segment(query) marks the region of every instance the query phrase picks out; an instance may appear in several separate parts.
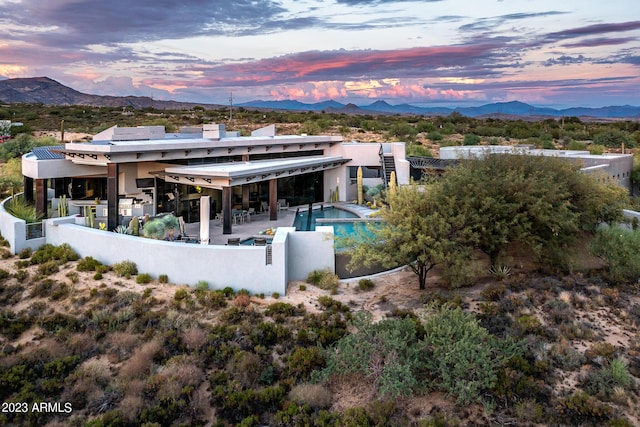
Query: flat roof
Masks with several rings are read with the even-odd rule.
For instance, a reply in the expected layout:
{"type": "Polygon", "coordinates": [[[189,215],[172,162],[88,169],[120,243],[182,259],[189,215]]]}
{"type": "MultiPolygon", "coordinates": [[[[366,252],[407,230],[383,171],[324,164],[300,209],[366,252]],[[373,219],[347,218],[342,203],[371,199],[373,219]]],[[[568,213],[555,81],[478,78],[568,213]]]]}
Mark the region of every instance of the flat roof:
{"type": "Polygon", "coordinates": [[[329,157],[319,156],[299,157],[287,159],[278,159],[255,161],[189,166],[180,166],[168,167],[161,171],[153,172],[153,174],[162,176],[174,182],[216,188],[264,181],[275,178],[286,177],[335,168],[351,160],[336,156],[329,157]]]}

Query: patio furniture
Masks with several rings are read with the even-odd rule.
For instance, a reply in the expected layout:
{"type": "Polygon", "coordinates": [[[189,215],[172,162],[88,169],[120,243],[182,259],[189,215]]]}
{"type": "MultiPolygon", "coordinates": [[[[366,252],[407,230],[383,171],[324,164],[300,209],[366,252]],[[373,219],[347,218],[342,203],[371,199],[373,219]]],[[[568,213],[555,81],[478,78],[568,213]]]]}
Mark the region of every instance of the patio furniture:
{"type": "Polygon", "coordinates": [[[264,212],[268,212],[269,210],[269,206],[267,202],[266,201],[262,201],[261,204],[261,211],[264,212]]]}
{"type": "Polygon", "coordinates": [[[266,246],[267,240],[266,242],[266,238],[261,238],[258,237],[254,238],[254,246],[266,246]]]}
{"type": "Polygon", "coordinates": [[[240,238],[238,237],[231,237],[233,238],[228,238],[227,245],[232,246],[239,246],[240,244],[240,238]]]}
{"type": "Polygon", "coordinates": [[[286,199],[279,199],[277,203],[278,203],[278,210],[285,210],[289,208],[289,205],[286,199]]]}
{"type": "Polygon", "coordinates": [[[179,222],[180,235],[179,235],[177,240],[182,241],[186,243],[197,243],[200,241],[199,240],[198,236],[192,235],[187,234],[186,229],[186,224],[182,216],[178,218],[179,222]]]}

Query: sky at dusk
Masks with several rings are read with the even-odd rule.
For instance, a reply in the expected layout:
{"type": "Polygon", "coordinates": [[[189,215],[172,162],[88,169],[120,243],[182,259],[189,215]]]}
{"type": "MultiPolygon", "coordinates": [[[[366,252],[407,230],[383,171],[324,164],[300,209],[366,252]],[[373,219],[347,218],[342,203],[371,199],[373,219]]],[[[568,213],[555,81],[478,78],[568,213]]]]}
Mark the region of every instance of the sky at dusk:
{"type": "Polygon", "coordinates": [[[564,107],[575,106],[640,105],[640,0],[426,0],[418,1],[396,0],[194,0],[186,2],[159,0],[0,0],[0,78],[47,76],[82,92],[103,95],[142,95],[157,99],[227,104],[231,92],[235,104],[257,99],[314,102],[332,99],[344,103],[368,104],[381,99],[393,104],[408,103],[421,106],[466,106],[517,100],[540,106],[564,107]]]}

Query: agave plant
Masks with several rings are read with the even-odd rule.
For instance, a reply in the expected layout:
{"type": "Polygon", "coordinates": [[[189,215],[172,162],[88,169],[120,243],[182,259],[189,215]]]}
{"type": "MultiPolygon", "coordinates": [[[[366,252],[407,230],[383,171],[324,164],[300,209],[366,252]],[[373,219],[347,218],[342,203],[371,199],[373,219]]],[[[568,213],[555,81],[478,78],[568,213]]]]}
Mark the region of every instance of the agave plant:
{"type": "Polygon", "coordinates": [[[510,266],[506,265],[494,265],[489,269],[489,273],[494,276],[498,278],[503,279],[508,277],[512,275],[512,270],[510,266]]]}
{"type": "Polygon", "coordinates": [[[131,233],[128,227],[123,225],[119,225],[113,230],[115,233],[124,234],[131,234],[131,233]]]}
{"type": "Polygon", "coordinates": [[[27,223],[33,223],[38,222],[42,220],[42,215],[38,213],[33,205],[28,202],[21,196],[14,196],[5,204],[5,208],[9,213],[15,217],[23,220],[27,223]]]}

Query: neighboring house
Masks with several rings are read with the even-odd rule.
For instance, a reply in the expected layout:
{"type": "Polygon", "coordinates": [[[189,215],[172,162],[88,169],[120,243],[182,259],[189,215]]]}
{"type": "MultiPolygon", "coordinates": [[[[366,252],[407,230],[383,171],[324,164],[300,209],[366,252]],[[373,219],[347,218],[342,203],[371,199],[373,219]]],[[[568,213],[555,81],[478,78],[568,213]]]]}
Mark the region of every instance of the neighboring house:
{"type": "Polygon", "coordinates": [[[71,214],[94,208],[96,217],[112,231],[118,224],[127,224],[131,217],[171,212],[189,222],[200,221],[200,196],[209,195],[211,216],[222,212],[224,234],[232,234],[232,210],[254,208],[258,211],[269,205],[270,219],[278,219],[277,201],[285,200],[287,205],[293,206],[330,200],[330,195],[338,195],[340,201],[357,199],[354,170],[361,165],[367,172],[367,185],[387,183],[391,170],[395,170],[398,184],[408,183],[410,172],[403,143],[343,143],[341,136],[276,135],[274,125],[256,130],[248,137],[239,136],[238,132],[227,132],[223,124],[206,124],[200,127],[186,127],[179,133],[166,133],[163,126],[146,126],[131,128],[112,127],[94,136],[92,142],[72,142],[59,147],[41,147],[23,156],[22,161],[26,198],[34,197],[37,210],[46,215],[49,202],[55,206],[62,195],[67,196],[71,214]]]}
{"type": "Polygon", "coordinates": [[[566,159],[580,164],[582,173],[588,173],[599,174],[604,179],[615,182],[632,191],[631,174],[633,167],[633,154],[616,154],[608,153],[600,155],[592,155],[588,151],[536,149],[528,146],[453,146],[440,148],[440,159],[446,160],[479,158],[489,153],[502,154],[512,154],[552,156],[566,159]]]}

